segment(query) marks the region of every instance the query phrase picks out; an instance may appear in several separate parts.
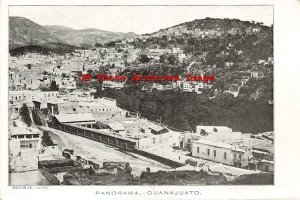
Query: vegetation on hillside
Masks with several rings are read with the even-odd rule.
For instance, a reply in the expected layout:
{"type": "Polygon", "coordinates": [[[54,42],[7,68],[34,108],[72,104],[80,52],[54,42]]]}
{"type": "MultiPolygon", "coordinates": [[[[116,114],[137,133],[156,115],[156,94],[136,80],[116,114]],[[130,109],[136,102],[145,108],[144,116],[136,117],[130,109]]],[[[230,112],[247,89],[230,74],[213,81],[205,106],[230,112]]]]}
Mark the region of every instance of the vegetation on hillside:
{"type": "Polygon", "coordinates": [[[20,109],[20,112],[19,113],[22,120],[28,127],[31,126],[32,122],[30,114],[30,111],[27,105],[27,104],[24,103],[20,109]]]}
{"type": "MultiPolygon", "coordinates": [[[[273,130],[273,105],[266,102],[264,98],[260,98],[253,100],[243,97],[234,98],[234,97],[228,94],[221,95],[211,100],[207,94],[199,95],[195,93],[186,93],[179,90],[171,90],[161,91],[153,89],[152,92],[147,91],[143,91],[138,88],[140,86],[132,86],[118,90],[108,89],[103,91],[99,91],[95,94],[101,93],[103,96],[116,99],[119,106],[124,109],[134,112],[139,112],[141,116],[156,121],[161,117],[162,123],[181,130],[188,130],[195,131],[196,125],[212,125],[227,126],[232,128],[236,131],[255,133],[273,130]]],[[[99,96],[95,95],[96,99],[99,96]]]]}
{"type": "Polygon", "coordinates": [[[30,45],[14,48],[10,49],[9,52],[11,56],[18,56],[23,55],[29,53],[38,53],[44,55],[53,55],[51,54],[65,55],[63,54],[74,52],[75,49],[80,49],[80,48],[75,46],[59,43],[47,43],[43,44],[35,45],[30,45]]]}
{"type": "Polygon", "coordinates": [[[54,144],[54,143],[50,136],[49,137],[49,132],[48,131],[44,131],[42,136],[42,140],[41,144],[44,146],[53,146],[54,144]]]}

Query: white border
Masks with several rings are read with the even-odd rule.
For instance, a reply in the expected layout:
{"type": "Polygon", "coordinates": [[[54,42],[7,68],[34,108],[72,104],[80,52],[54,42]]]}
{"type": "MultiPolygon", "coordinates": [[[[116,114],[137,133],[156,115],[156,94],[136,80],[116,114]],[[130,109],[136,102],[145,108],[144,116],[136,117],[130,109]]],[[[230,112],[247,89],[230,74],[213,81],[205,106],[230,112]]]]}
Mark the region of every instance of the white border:
{"type": "Polygon", "coordinates": [[[299,168],[300,164],[299,143],[300,139],[299,120],[298,114],[300,110],[300,96],[298,92],[300,88],[298,77],[300,73],[300,1],[294,0],[269,1],[247,0],[242,1],[228,0],[218,1],[214,0],[204,1],[191,0],[187,1],[169,0],[160,1],[146,0],[142,2],[137,0],[128,0],[124,1],[118,0],[106,0],[101,2],[94,0],[64,0],[44,1],[24,0],[18,0],[10,1],[9,5],[80,5],[84,4],[91,5],[189,5],[274,5],[274,98],[275,118],[274,122],[275,128],[275,155],[276,159],[275,163],[275,186],[121,186],[49,186],[48,189],[14,189],[8,186],[8,160],[7,156],[8,136],[8,101],[7,97],[8,91],[8,11],[8,4],[7,0],[1,0],[0,20],[1,36],[0,41],[1,49],[0,56],[1,68],[0,79],[1,105],[0,109],[1,137],[1,154],[0,158],[1,164],[1,172],[0,177],[1,185],[0,198],[7,199],[93,199],[196,199],[300,199],[300,177],[299,168]],[[96,191],[102,191],[116,190],[134,190],[143,193],[152,190],[192,190],[201,192],[202,196],[107,196],[95,195],[96,191]]]}

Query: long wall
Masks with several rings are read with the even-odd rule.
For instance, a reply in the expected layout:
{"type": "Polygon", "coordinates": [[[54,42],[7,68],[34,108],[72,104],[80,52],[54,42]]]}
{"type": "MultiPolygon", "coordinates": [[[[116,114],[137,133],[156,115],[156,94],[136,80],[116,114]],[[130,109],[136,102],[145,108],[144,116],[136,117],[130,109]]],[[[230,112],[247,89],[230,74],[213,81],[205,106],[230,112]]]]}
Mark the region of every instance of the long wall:
{"type": "Polygon", "coordinates": [[[135,153],[143,156],[157,161],[161,163],[169,166],[175,168],[183,166],[184,164],[163,157],[147,152],[140,150],[137,149],[136,142],[122,138],[119,136],[107,135],[109,134],[98,132],[100,131],[95,131],[91,129],[75,125],[60,123],[57,121],[52,121],[52,123],[49,123],[49,127],[50,127],[66,132],[76,135],[91,139],[92,140],[104,143],[113,146],[126,150],[131,151],[135,153]]]}
{"type": "Polygon", "coordinates": [[[55,123],[53,124],[49,124],[50,127],[66,132],[76,135],[91,139],[92,140],[104,143],[110,145],[125,149],[134,150],[136,147],[136,142],[134,141],[127,140],[116,136],[105,134],[107,133],[102,133],[98,131],[94,131],[91,129],[75,125],[60,123],[59,124],[55,123]]]}

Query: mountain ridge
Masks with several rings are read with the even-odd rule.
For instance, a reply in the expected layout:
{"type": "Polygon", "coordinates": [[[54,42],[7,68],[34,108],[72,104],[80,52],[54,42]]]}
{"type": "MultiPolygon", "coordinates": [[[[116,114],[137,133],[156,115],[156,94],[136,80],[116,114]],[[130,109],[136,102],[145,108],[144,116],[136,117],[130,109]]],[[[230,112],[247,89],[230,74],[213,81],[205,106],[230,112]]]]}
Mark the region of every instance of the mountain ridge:
{"type": "Polygon", "coordinates": [[[38,45],[44,43],[52,43],[50,42],[59,43],[64,43],[63,41],[56,36],[50,33],[42,26],[26,18],[20,17],[9,17],[9,45],[10,49],[29,45],[38,45]]]}
{"type": "Polygon", "coordinates": [[[26,18],[17,16],[10,16],[9,19],[9,45],[10,49],[31,45],[40,45],[44,43],[62,43],[75,46],[82,47],[87,47],[92,48],[97,43],[105,43],[121,39],[125,39],[137,36],[137,34],[130,32],[128,33],[107,31],[94,28],[79,29],[79,30],[71,28],[66,26],[54,25],[49,25],[43,26],[36,23],[26,18]]]}

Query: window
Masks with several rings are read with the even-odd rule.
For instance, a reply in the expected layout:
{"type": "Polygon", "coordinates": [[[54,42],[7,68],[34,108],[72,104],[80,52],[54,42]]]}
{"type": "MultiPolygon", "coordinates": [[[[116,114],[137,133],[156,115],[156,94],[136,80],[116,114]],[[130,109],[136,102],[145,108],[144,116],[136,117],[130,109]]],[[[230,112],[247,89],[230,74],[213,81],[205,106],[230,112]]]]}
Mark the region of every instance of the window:
{"type": "Polygon", "coordinates": [[[236,154],[234,154],[234,158],[236,158],[236,154]]]}
{"type": "Polygon", "coordinates": [[[214,157],[216,157],[216,150],[212,151],[214,152],[214,157]]]}
{"type": "Polygon", "coordinates": [[[210,155],[210,149],[207,149],[207,155],[210,155]]]}
{"type": "Polygon", "coordinates": [[[242,159],[242,155],[239,155],[239,159],[242,159]]]}
{"type": "Polygon", "coordinates": [[[155,144],[156,140],[155,142],[156,138],[153,138],[153,144],[155,144]]]}
{"type": "Polygon", "coordinates": [[[265,171],[269,171],[269,166],[265,166],[265,171]]]}
{"type": "Polygon", "coordinates": [[[224,154],[224,159],[227,159],[227,155],[225,151],[224,154]]]}
{"type": "Polygon", "coordinates": [[[200,151],[200,148],[198,146],[197,148],[197,153],[201,152],[200,151]]]}
{"type": "Polygon", "coordinates": [[[73,111],[76,111],[76,108],[73,108],[73,111]]]}

